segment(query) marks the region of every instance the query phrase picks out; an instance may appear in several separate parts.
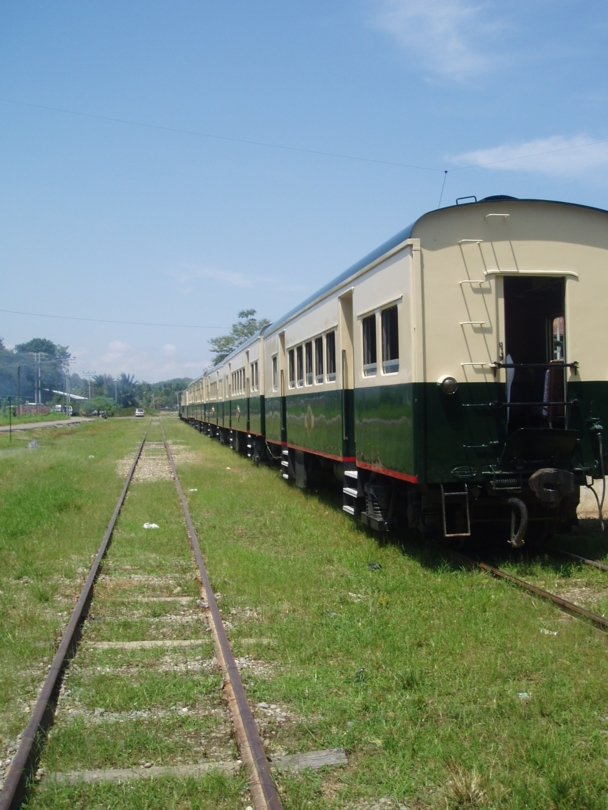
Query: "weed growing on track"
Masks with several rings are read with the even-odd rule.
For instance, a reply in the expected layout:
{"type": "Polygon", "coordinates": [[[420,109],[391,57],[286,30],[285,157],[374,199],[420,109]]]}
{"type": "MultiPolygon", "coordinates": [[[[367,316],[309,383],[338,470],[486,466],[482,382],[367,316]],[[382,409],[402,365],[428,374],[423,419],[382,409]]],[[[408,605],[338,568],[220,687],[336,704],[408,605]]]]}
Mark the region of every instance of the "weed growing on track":
{"type": "Polygon", "coordinates": [[[86,810],[106,810],[110,808],[129,808],[129,810],[157,810],[161,808],[171,808],[171,810],[191,810],[195,808],[214,810],[231,810],[243,806],[242,796],[246,787],[244,777],[228,776],[218,772],[212,772],[202,780],[189,778],[183,779],[163,779],[135,782],[125,782],[116,784],[84,785],[76,786],[68,790],[62,786],[50,786],[45,790],[43,807],[55,810],[74,810],[74,808],[86,808],[86,810]]]}
{"type": "Polygon", "coordinates": [[[179,466],[189,501],[224,617],[230,620],[235,654],[249,657],[251,665],[241,673],[253,703],[282,708],[285,718],[279,722],[257,710],[270,755],[340,747],[348,751],[347,768],[279,777],[286,807],[368,808],[383,797],[389,806],[528,808],[604,808],[607,788],[605,734],[607,727],[605,639],[589,628],[487,576],[459,568],[429,548],[413,543],[402,549],[364,533],[320,497],[285,486],[276,471],[255,467],[216,443],[193,433],[192,446],[198,448],[199,461],[179,466]]]}

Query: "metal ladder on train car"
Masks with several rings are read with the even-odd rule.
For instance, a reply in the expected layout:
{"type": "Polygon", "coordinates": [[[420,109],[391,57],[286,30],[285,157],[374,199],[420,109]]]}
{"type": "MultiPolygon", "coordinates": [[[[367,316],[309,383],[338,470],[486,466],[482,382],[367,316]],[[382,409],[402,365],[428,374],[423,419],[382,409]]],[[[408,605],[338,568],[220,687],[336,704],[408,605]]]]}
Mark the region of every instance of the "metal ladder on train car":
{"type": "MultiPolygon", "coordinates": [[[[462,447],[469,462],[464,468],[474,469],[480,461],[490,458],[492,462],[496,460],[496,453],[498,449],[498,443],[492,438],[486,441],[481,440],[477,443],[463,443],[462,447]]],[[[490,291],[490,281],[482,276],[477,278],[471,277],[458,281],[468,314],[472,319],[472,313],[479,310],[478,305],[467,291],[477,290],[482,300],[486,293],[490,291]]],[[[466,342],[470,347],[470,341],[476,329],[482,330],[490,325],[487,320],[488,309],[485,305],[478,320],[470,319],[458,321],[465,337],[466,342]]],[[[489,367],[493,365],[493,359],[489,356],[478,359],[474,356],[460,364],[464,371],[466,367],[477,368],[489,367]]],[[[486,411],[493,403],[489,401],[485,403],[463,403],[463,408],[468,409],[471,416],[480,411],[486,411]]],[[[459,241],[462,251],[467,243],[477,247],[482,244],[482,240],[465,238],[459,241]]],[[[444,530],[446,525],[444,494],[442,486],[442,512],[444,516],[444,530]]],[[[468,533],[461,536],[470,536],[470,522],[467,516],[468,533]]],[[[486,217],[502,217],[502,214],[490,214],[486,217]]],[[[457,493],[446,492],[447,497],[457,493]]],[[[460,536],[457,534],[446,534],[446,536],[460,536]]],[[[488,348],[483,346],[486,353],[488,348]]],[[[472,268],[473,273],[477,272],[472,268]]]]}
{"type": "Polygon", "coordinates": [[[363,499],[363,495],[359,490],[358,470],[354,467],[350,468],[345,468],[343,472],[343,503],[342,507],[343,511],[354,517],[360,516],[363,499]]]}
{"type": "Polygon", "coordinates": [[[441,485],[441,503],[444,537],[448,538],[457,537],[471,537],[471,526],[469,504],[469,491],[467,483],[448,485],[441,485]],[[448,490],[446,486],[455,487],[448,490]]]}

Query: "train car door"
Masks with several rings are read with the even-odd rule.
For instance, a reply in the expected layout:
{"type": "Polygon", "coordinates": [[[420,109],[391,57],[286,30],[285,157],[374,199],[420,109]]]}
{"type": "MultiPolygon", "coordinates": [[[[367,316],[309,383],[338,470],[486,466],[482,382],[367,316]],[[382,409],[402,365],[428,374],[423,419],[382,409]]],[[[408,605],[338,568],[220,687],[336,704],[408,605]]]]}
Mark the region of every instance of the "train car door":
{"type": "Polygon", "coordinates": [[[506,390],[508,434],[519,428],[565,428],[567,419],[565,405],[565,367],[566,357],[565,334],[565,285],[563,277],[507,276],[504,280],[506,390]]]}

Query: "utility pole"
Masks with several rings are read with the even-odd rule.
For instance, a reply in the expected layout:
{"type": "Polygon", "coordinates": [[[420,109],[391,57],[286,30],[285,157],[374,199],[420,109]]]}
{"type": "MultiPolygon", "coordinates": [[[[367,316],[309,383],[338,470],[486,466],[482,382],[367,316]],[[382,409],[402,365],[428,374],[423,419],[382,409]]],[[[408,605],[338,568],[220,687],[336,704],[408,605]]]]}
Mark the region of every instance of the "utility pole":
{"type": "Polygon", "coordinates": [[[37,364],[36,383],[35,398],[35,402],[37,406],[41,405],[41,353],[36,351],[35,355],[35,359],[37,364]]]}
{"type": "Polygon", "coordinates": [[[46,359],[52,356],[45,352],[28,352],[28,354],[32,355],[35,363],[35,381],[34,385],[35,387],[34,398],[36,406],[40,406],[42,404],[41,397],[41,393],[42,389],[41,384],[41,367],[43,360],[43,355],[46,359]]]}

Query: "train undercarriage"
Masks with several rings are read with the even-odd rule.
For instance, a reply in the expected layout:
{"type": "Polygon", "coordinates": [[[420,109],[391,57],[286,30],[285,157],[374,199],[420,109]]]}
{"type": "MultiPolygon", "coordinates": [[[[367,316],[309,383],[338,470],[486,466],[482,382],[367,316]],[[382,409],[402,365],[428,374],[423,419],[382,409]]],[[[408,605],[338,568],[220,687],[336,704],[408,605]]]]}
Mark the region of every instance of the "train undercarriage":
{"type": "MultiPolygon", "coordinates": [[[[188,420],[194,427],[256,463],[263,461],[278,466],[284,479],[303,489],[321,488],[338,493],[341,484],[343,510],[376,532],[404,533],[414,531],[423,536],[459,541],[490,532],[517,548],[527,541],[546,538],[557,530],[566,530],[575,523],[580,488],[586,485],[591,470],[578,466],[576,456],[579,445],[579,431],[564,428],[518,427],[507,437],[500,459],[475,475],[467,474],[466,468],[459,468],[460,478],[440,483],[409,483],[387,474],[369,471],[352,462],[344,463],[282,444],[267,442],[264,436],[222,427],[206,422],[188,420]]],[[[602,428],[598,423],[596,430],[598,465],[602,466],[602,428]]]]}

